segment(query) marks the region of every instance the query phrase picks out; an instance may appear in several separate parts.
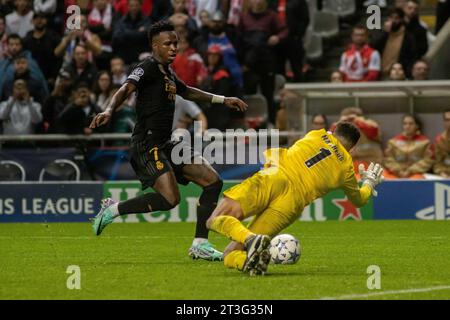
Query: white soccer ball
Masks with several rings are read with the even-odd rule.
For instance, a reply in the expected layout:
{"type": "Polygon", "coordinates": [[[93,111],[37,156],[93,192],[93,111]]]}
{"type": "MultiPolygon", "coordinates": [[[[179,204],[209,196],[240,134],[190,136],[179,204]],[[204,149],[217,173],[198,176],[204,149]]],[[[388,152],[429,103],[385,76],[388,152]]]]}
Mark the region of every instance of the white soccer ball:
{"type": "Polygon", "coordinates": [[[271,241],[269,249],[271,255],[271,259],[272,263],[277,264],[295,264],[299,260],[301,253],[301,248],[299,240],[293,236],[289,234],[281,234],[274,237],[271,241]]]}

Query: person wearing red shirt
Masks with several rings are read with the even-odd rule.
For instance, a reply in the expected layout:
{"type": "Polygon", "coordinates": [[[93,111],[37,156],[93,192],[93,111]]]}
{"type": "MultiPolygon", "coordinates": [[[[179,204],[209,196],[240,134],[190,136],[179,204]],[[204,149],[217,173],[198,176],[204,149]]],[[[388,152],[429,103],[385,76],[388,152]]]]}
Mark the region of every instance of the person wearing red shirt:
{"type": "Polygon", "coordinates": [[[340,67],[339,69],[344,78],[344,82],[359,82],[374,81],[378,80],[381,68],[381,61],[379,52],[372,48],[368,44],[368,34],[367,29],[363,26],[357,26],[353,28],[351,39],[352,37],[352,42],[348,49],[342,54],[340,67]]]}
{"type": "Polygon", "coordinates": [[[181,80],[182,80],[188,85],[194,87],[199,87],[202,81],[206,78],[207,74],[207,70],[202,58],[199,53],[195,52],[197,51],[191,47],[187,36],[180,36],[179,43],[179,53],[176,58],[172,64],[172,68],[181,80]]]}

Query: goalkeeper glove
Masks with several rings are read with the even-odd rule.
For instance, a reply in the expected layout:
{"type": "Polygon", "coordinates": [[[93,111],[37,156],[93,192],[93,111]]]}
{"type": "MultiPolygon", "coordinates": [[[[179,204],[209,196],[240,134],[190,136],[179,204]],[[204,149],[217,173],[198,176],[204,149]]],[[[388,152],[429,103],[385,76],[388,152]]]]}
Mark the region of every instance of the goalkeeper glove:
{"type": "Polygon", "coordinates": [[[359,167],[359,171],[363,184],[367,184],[371,187],[373,196],[377,196],[377,191],[376,193],[375,187],[379,184],[384,180],[384,178],[382,174],[383,173],[383,169],[380,164],[378,164],[370,163],[366,171],[364,164],[360,164],[359,167]]]}

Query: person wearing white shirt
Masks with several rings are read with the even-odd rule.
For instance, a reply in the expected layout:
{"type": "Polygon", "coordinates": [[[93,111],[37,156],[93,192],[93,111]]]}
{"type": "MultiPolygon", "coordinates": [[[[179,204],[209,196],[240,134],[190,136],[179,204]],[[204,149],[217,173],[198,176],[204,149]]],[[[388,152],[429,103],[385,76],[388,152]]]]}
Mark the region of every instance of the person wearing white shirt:
{"type": "Polygon", "coordinates": [[[32,22],[33,18],[33,11],[31,10],[30,1],[28,0],[16,0],[15,3],[16,10],[6,16],[6,26],[7,34],[18,34],[22,38],[24,38],[28,32],[33,30],[34,26],[32,22]]]}

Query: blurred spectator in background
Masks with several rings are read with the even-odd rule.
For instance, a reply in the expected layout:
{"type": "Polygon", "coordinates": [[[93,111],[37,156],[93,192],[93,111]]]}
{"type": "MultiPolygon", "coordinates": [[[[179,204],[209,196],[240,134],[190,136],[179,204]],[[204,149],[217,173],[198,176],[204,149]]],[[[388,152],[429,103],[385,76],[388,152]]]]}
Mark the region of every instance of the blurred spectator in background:
{"type": "Polygon", "coordinates": [[[228,12],[228,14],[227,23],[236,27],[239,25],[240,19],[241,16],[244,11],[244,6],[247,2],[247,0],[227,0],[229,1],[224,1],[222,7],[226,7],[227,10],[223,10],[224,13],[228,12]]]}
{"type": "Polygon", "coordinates": [[[125,81],[127,79],[127,75],[126,71],[125,64],[122,58],[116,56],[111,59],[110,64],[110,70],[112,77],[112,82],[113,84],[122,85],[125,81]]]}
{"type": "Polygon", "coordinates": [[[55,49],[55,56],[59,57],[63,57],[63,67],[69,65],[72,61],[74,57],[75,53],[75,49],[79,44],[85,47],[87,51],[87,58],[90,63],[94,62],[94,57],[99,56],[102,51],[102,46],[100,38],[95,34],[88,30],[88,25],[86,15],[81,14],[80,19],[80,29],[71,30],[67,30],[65,35],[59,44],[55,49]]]}
{"type": "Polygon", "coordinates": [[[387,170],[384,171],[387,178],[423,178],[423,174],[429,171],[433,164],[431,142],[427,137],[421,134],[422,125],[420,120],[417,116],[408,114],[404,116],[402,121],[403,127],[403,132],[389,140],[385,153],[384,166],[387,170]]]}
{"type": "Polygon", "coordinates": [[[130,65],[132,63],[137,61],[140,53],[148,51],[147,29],[150,25],[150,19],[141,13],[141,2],[138,0],[128,0],[129,12],[118,21],[113,32],[112,43],[114,50],[120,57],[124,59],[126,65],[130,65]]]}
{"type": "MultiPolygon", "coordinates": [[[[154,2],[162,2],[160,1],[168,2],[165,0],[141,0],[141,11],[143,15],[147,17],[151,15],[154,10],[154,2]]],[[[129,11],[128,0],[114,0],[114,8],[116,12],[122,16],[126,15],[129,11]]]]}
{"type": "Polygon", "coordinates": [[[179,35],[179,44],[178,46],[179,52],[172,64],[172,68],[180,79],[185,82],[188,86],[199,87],[207,75],[207,70],[202,58],[190,44],[189,36],[184,32],[179,35]]]}
{"type": "Polygon", "coordinates": [[[14,58],[14,73],[8,73],[5,77],[2,87],[0,87],[1,96],[2,100],[6,99],[13,93],[13,89],[15,80],[19,79],[23,79],[27,83],[27,87],[30,94],[38,103],[42,104],[49,93],[47,83],[44,78],[30,72],[28,59],[26,53],[22,53],[14,58]]]}
{"type": "Polygon", "coordinates": [[[65,71],[69,72],[74,82],[75,87],[79,82],[84,82],[88,84],[91,88],[96,78],[97,74],[97,68],[93,63],[89,61],[88,57],[89,55],[88,51],[84,45],[79,44],[75,48],[73,61],[69,65],[64,68],[65,71]]]}
{"type": "Polygon", "coordinates": [[[6,26],[5,19],[4,17],[0,15],[0,61],[4,59],[5,59],[5,55],[7,50],[7,41],[8,37],[6,31],[6,26]]]}
{"type": "Polygon", "coordinates": [[[103,111],[106,109],[107,105],[106,103],[109,102],[109,98],[111,97],[112,87],[112,81],[109,72],[105,71],[100,71],[97,75],[96,81],[93,86],[93,92],[91,100],[99,109],[103,111]]]}
{"type": "Polygon", "coordinates": [[[429,67],[428,63],[424,60],[419,60],[414,63],[412,70],[412,80],[420,81],[424,81],[429,79],[429,67]]]}
{"type": "Polygon", "coordinates": [[[277,0],[273,2],[274,6],[272,7],[278,14],[279,19],[281,23],[287,25],[289,33],[287,38],[280,42],[277,53],[278,61],[278,73],[285,75],[286,73],[286,62],[290,61],[290,66],[294,76],[292,80],[295,82],[299,82],[303,81],[303,75],[302,71],[305,53],[305,50],[303,44],[303,39],[310,21],[308,4],[307,4],[306,0],[277,0]]]}
{"type": "Polygon", "coordinates": [[[199,15],[200,25],[199,24],[199,29],[203,28],[208,27],[210,22],[211,22],[211,17],[210,13],[206,10],[202,10],[199,15]]]}
{"type": "Polygon", "coordinates": [[[434,145],[434,156],[435,162],[433,168],[433,172],[438,175],[445,178],[450,178],[450,109],[446,109],[443,114],[444,126],[444,131],[436,137],[434,145]]]}
{"type": "MultiPolygon", "coordinates": [[[[359,129],[361,133],[360,139],[356,146],[352,149],[351,154],[355,164],[356,169],[361,162],[367,166],[371,162],[381,163],[383,156],[383,151],[381,147],[381,134],[378,123],[373,120],[364,117],[362,109],[357,107],[350,107],[342,110],[341,112],[339,121],[348,121],[354,123],[359,129]]],[[[330,131],[334,131],[336,123],[331,125],[330,131]]]]}
{"type": "MultiPolygon", "coordinates": [[[[179,129],[187,129],[191,128],[192,122],[194,120],[200,122],[199,132],[193,132],[196,133],[204,133],[208,128],[208,123],[207,118],[200,108],[196,103],[189,100],[186,100],[177,94],[175,104],[175,110],[172,130],[179,129]]],[[[214,108],[214,106],[211,107],[214,108]]]]}
{"type": "Polygon", "coordinates": [[[397,62],[401,63],[407,76],[410,77],[413,63],[418,58],[414,37],[406,30],[405,23],[405,15],[403,9],[395,8],[390,10],[388,19],[384,26],[384,30],[378,36],[374,37],[373,47],[381,53],[382,61],[382,71],[384,76],[388,76],[389,69],[393,63],[397,62]]]}
{"type": "Polygon", "coordinates": [[[59,115],[56,120],[58,133],[71,134],[85,134],[87,135],[92,134],[93,130],[89,128],[90,123],[95,115],[101,111],[94,105],[90,101],[90,96],[91,92],[88,84],[82,82],[77,84],[73,97],[73,102],[66,106],[66,107],[59,115]]]}
{"type": "Polygon", "coordinates": [[[187,11],[186,4],[186,0],[171,0],[172,5],[172,9],[170,12],[170,16],[168,20],[173,24],[177,33],[181,33],[183,30],[187,30],[189,35],[195,34],[197,31],[197,24],[196,20],[189,16],[187,11]]]}
{"type": "Polygon", "coordinates": [[[333,83],[343,83],[344,81],[344,79],[342,73],[339,71],[333,71],[330,76],[330,82],[333,83]]]}
{"type": "Polygon", "coordinates": [[[391,67],[389,71],[389,80],[394,81],[402,81],[406,80],[406,78],[403,67],[400,63],[394,63],[391,67]]]}
{"type": "Polygon", "coordinates": [[[436,27],[435,25],[436,30],[435,33],[438,34],[440,30],[445,24],[450,17],[450,0],[439,0],[437,4],[436,11],[436,27]]]}
{"type": "Polygon", "coordinates": [[[21,38],[25,37],[27,33],[33,29],[32,19],[33,17],[33,13],[32,9],[31,0],[14,0],[15,10],[11,13],[6,16],[6,26],[8,34],[18,34],[21,38]]]}
{"type": "Polygon", "coordinates": [[[198,26],[202,25],[201,24],[200,18],[200,14],[202,11],[206,11],[211,15],[213,15],[219,8],[219,0],[188,0],[187,3],[188,12],[190,16],[194,16],[198,26]]]}
{"type": "Polygon", "coordinates": [[[109,69],[109,64],[113,54],[112,51],[112,33],[115,13],[112,4],[107,0],[93,0],[93,7],[88,16],[88,22],[89,30],[94,33],[97,34],[101,41],[101,54],[96,56],[95,59],[96,64],[99,69],[104,70],[109,69]]]}
{"type": "MultiPolygon", "coordinates": [[[[233,96],[231,79],[229,73],[223,64],[222,53],[220,48],[218,45],[214,45],[208,48],[207,65],[208,74],[206,78],[203,82],[201,88],[203,90],[214,94],[226,96],[233,96]]],[[[230,120],[230,109],[222,104],[215,104],[213,105],[208,105],[205,111],[206,116],[208,120],[208,124],[210,128],[215,128],[221,130],[225,130],[230,120]]]]}
{"type": "Polygon", "coordinates": [[[27,134],[35,134],[35,126],[42,121],[41,105],[34,101],[33,97],[31,97],[25,81],[21,79],[19,79],[14,82],[12,96],[6,101],[0,103],[0,120],[3,120],[3,134],[10,134],[14,135],[27,134]]]}
{"type": "Polygon", "coordinates": [[[57,0],[34,0],[33,3],[34,8],[34,12],[40,12],[45,14],[46,15],[52,15],[56,12],[57,6],[57,0]]]}
{"type": "MultiPolygon", "coordinates": [[[[14,60],[17,56],[22,55],[26,57],[28,61],[28,68],[32,77],[38,79],[43,79],[40,81],[45,82],[45,78],[40,69],[38,64],[32,57],[31,53],[27,50],[23,50],[23,42],[21,38],[16,34],[11,34],[8,38],[7,45],[7,49],[5,53],[6,58],[0,61],[0,88],[3,88],[3,84],[6,79],[10,79],[14,78],[15,70],[14,64],[14,60]]],[[[0,95],[1,97],[1,90],[0,95]]]]}
{"type": "Polygon", "coordinates": [[[35,12],[33,18],[34,29],[28,33],[24,40],[24,48],[30,51],[33,57],[37,62],[44,76],[52,87],[53,86],[62,61],[55,56],[54,51],[62,39],[56,32],[47,28],[48,18],[43,12],[35,12]]]}
{"type": "Polygon", "coordinates": [[[51,133],[57,133],[56,120],[59,115],[66,107],[71,96],[72,86],[73,82],[71,76],[67,71],[61,70],[58,76],[56,81],[55,86],[51,94],[46,100],[43,105],[42,111],[44,119],[44,127],[46,132],[51,133]]]}
{"type": "Polygon", "coordinates": [[[421,24],[419,17],[419,2],[416,0],[408,0],[405,5],[403,9],[405,13],[405,23],[407,32],[408,32],[414,36],[417,51],[417,55],[420,59],[428,50],[427,28],[421,24]]]}
{"type": "Polygon", "coordinates": [[[344,82],[353,82],[376,81],[379,77],[381,66],[380,56],[379,52],[368,45],[368,31],[364,26],[360,25],[353,28],[351,36],[352,43],[348,49],[342,54],[340,67],[339,70],[343,76],[344,82]]]}
{"type": "Polygon", "coordinates": [[[311,130],[318,130],[323,129],[328,130],[328,122],[327,117],[323,114],[315,114],[312,116],[311,125],[311,130]]]}
{"type": "Polygon", "coordinates": [[[9,14],[13,12],[15,7],[14,4],[14,0],[0,0],[0,16],[2,16],[4,17],[9,14]]]}
{"type": "Polygon", "coordinates": [[[286,26],[281,23],[276,13],[268,9],[267,0],[250,0],[249,5],[249,10],[242,14],[238,28],[238,32],[241,38],[242,44],[240,48],[240,54],[244,72],[244,89],[246,94],[253,94],[257,92],[258,85],[260,86],[261,92],[267,100],[269,111],[269,127],[274,125],[277,111],[274,102],[274,81],[276,69],[276,57],[274,49],[279,43],[287,38],[288,34],[288,30],[286,26]]]}
{"type": "Polygon", "coordinates": [[[235,42],[235,35],[230,28],[227,28],[222,12],[218,11],[212,15],[209,26],[205,28],[202,34],[194,40],[194,46],[206,61],[208,47],[215,45],[219,45],[221,49],[223,58],[223,62],[225,66],[229,71],[234,85],[241,90],[243,89],[243,77],[241,65],[238,60],[235,42]]]}

